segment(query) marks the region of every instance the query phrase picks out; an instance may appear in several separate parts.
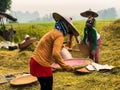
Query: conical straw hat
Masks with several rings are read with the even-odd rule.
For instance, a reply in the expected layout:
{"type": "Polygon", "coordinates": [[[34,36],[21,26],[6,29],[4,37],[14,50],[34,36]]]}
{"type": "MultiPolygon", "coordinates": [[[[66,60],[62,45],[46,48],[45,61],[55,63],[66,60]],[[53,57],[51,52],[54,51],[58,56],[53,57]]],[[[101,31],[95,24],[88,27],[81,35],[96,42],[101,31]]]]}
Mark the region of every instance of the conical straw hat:
{"type": "Polygon", "coordinates": [[[90,9],[88,10],[79,14],[84,17],[88,17],[87,18],[91,16],[94,17],[98,17],[98,14],[90,9]]]}
{"type": "Polygon", "coordinates": [[[72,32],[75,36],[79,36],[79,34],[77,30],[73,24],[69,21],[59,14],[54,12],[53,14],[52,14],[55,21],[58,20],[63,20],[63,21],[66,25],[67,26],[69,27],[70,32],[72,32]]]}

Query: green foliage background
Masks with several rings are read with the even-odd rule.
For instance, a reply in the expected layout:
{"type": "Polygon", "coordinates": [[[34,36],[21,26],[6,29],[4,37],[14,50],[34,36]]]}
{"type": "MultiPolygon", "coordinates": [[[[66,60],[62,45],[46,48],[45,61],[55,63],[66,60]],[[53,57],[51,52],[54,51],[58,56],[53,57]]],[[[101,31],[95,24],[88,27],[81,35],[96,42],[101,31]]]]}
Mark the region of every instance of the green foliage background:
{"type": "Polygon", "coordinates": [[[7,12],[5,11],[10,10],[11,6],[11,2],[13,1],[9,0],[0,0],[0,11],[3,12],[7,12]]]}

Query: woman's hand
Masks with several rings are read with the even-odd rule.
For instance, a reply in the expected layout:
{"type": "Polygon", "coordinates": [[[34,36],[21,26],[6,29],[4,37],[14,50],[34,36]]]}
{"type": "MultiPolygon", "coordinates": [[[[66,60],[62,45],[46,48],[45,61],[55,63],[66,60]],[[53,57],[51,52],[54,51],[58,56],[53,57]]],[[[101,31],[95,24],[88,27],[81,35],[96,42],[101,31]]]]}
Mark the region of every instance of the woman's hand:
{"type": "Polygon", "coordinates": [[[94,51],[93,49],[91,53],[94,57],[96,52],[95,49],[94,51]]]}
{"type": "Polygon", "coordinates": [[[78,44],[84,44],[84,42],[82,41],[78,44]]]}

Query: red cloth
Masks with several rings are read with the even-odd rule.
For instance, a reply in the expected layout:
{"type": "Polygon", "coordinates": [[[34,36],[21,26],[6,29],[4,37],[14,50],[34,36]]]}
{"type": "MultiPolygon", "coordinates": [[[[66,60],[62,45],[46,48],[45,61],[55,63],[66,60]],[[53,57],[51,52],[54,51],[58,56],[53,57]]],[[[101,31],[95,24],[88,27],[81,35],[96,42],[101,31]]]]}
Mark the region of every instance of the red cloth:
{"type": "Polygon", "coordinates": [[[42,66],[36,62],[32,57],[30,60],[30,74],[37,77],[45,77],[52,76],[52,68],[50,67],[46,67],[42,66]]]}

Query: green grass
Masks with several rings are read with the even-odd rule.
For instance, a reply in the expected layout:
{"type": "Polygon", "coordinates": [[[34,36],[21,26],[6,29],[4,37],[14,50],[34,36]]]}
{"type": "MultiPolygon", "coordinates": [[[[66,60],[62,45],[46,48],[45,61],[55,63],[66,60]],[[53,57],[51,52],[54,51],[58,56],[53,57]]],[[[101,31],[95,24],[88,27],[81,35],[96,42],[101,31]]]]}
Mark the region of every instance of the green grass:
{"type": "MultiPolygon", "coordinates": [[[[120,35],[119,30],[120,32],[120,26],[119,28],[120,23],[117,22],[116,24],[113,23],[114,21],[101,20],[96,22],[96,27],[102,38],[102,42],[100,50],[100,64],[107,64],[112,65],[118,67],[110,71],[104,72],[98,72],[96,71],[90,74],[84,75],[77,73],[62,71],[58,71],[53,73],[54,77],[53,90],[120,90],[120,35]]],[[[25,72],[29,72],[29,59],[32,54],[32,51],[34,50],[29,50],[19,51],[18,49],[13,51],[3,50],[5,49],[1,50],[0,51],[0,75],[13,74],[15,74],[25,72]]],[[[47,32],[53,29],[54,25],[54,22],[47,22],[45,23],[32,23],[18,24],[14,24],[13,26],[16,30],[17,32],[13,39],[14,40],[17,42],[21,41],[23,37],[25,34],[29,34],[31,37],[35,37],[40,38],[47,32]]],[[[0,84],[0,90],[39,90],[40,87],[38,82],[29,85],[21,86],[11,86],[9,82],[8,83],[2,84],[0,84]]],[[[81,38],[83,38],[83,32],[85,21],[73,21],[74,24],[78,30],[80,34],[81,38]]],[[[76,43],[74,39],[73,43],[76,43]]],[[[32,47],[34,48],[35,46],[33,45],[32,47]]]]}

